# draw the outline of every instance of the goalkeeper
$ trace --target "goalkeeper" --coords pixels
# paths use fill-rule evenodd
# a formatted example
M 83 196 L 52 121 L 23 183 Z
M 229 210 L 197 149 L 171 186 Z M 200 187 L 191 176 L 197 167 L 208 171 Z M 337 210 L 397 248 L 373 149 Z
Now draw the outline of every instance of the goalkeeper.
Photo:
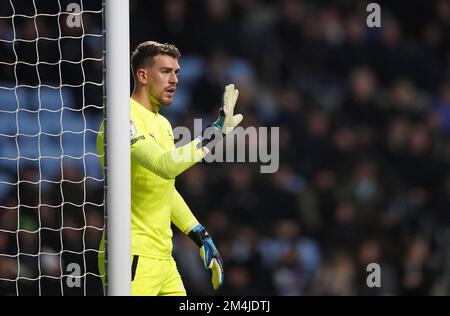
M 217 290 L 223 283 L 223 262 L 211 237 L 195 217 L 175 187 L 175 177 L 204 158 L 208 151 L 208 146 L 218 133 L 224 135 L 229 132 L 243 120 L 242 115 L 233 114 L 239 91 L 231 84 L 226 86 L 218 118 L 207 131 L 213 131 L 210 137 L 206 137 L 206 132 L 186 145 L 175 149 L 172 127 L 168 120 L 160 114 L 160 108 L 171 104 L 177 87 L 180 68 L 178 61 L 180 54 L 178 49 L 173 45 L 148 41 L 140 44 L 131 56 L 131 65 L 135 84 L 130 103 L 131 183 L 131 215 L 132 295 L 168 295 L 185 296 L 186 291 L 172 255 L 172 222 L 198 245 L 205 267 L 212 270 L 212 287 Z M 101 157 L 103 153 L 103 123 L 96 144 Z M 103 252 L 99 253 L 99 267 L 103 275 Z M 102 240 L 101 248 L 105 247 Z

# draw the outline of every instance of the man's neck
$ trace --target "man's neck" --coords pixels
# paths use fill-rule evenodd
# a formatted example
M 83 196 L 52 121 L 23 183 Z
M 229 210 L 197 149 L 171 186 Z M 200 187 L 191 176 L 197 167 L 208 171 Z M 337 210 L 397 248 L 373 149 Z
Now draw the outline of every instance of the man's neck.
M 150 99 L 150 97 L 145 90 L 146 89 L 134 89 L 131 98 L 143 106 L 150 111 L 155 113 L 159 113 L 160 107 L 160 105 L 152 103 Z

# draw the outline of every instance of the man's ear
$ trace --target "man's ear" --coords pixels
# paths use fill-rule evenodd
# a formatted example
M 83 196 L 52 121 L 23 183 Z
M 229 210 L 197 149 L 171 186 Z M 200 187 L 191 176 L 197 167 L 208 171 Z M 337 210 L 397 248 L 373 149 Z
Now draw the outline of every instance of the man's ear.
M 140 84 L 145 85 L 146 85 L 148 80 L 147 75 L 147 70 L 144 68 L 139 68 L 138 70 L 137 68 L 136 74 L 137 80 Z

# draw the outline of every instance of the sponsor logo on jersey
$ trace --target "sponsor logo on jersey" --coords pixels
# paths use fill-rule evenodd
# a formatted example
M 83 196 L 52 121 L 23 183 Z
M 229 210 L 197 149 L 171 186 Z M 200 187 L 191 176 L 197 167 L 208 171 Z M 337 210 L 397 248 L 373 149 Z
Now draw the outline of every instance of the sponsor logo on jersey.
M 142 140 L 146 139 L 145 138 L 144 134 L 143 136 L 142 134 L 141 136 L 131 139 L 131 145 L 134 145 L 137 141 Z

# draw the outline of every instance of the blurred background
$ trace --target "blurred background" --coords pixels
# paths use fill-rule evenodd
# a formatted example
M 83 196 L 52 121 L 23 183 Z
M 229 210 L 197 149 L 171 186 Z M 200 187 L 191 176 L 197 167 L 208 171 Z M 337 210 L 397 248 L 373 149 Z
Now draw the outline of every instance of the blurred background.
M 244 126 L 280 127 L 280 169 L 274 174 L 261 174 L 258 163 L 204 163 L 196 165 L 177 178 L 176 186 L 194 213 L 212 235 L 225 262 L 225 283 L 223 289 L 214 293 L 195 244 L 174 228 L 174 255 L 189 295 L 450 295 L 450 1 L 377 1 L 381 6 L 382 28 L 367 28 L 367 1 L 259 0 L 172 0 L 158 1 L 130 0 L 131 49 L 146 40 L 174 43 L 182 52 L 180 81 L 174 104 L 163 112 L 174 126 L 193 126 L 193 118 L 215 120 L 224 85 L 233 81 L 241 91 L 236 109 L 245 116 Z M 14 19 L 0 19 L 0 38 L 5 39 L 28 38 L 62 35 L 81 38 L 33 42 L 0 42 L 3 59 L 13 65 L 0 63 L 0 81 L 4 87 L 47 85 L 59 88 L 56 96 L 50 97 L 51 88 L 24 88 L 24 98 L 19 90 L 0 89 L 0 167 L 0 253 L 11 256 L 0 256 L 0 295 L 60 293 L 100 295 L 95 257 L 103 226 L 103 176 L 95 155 L 95 131 L 102 119 L 102 61 L 102 38 L 80 34 L 101 34 L 101 14 L 85 13 L 83 17 L 84 30 L 60 28 L 57 17 Z M 57 126 L 48 126 L 50 135 L 30 136 L 37 144 L 20 141 L 21 134 L 34 135 L 33 125 L 20 118 L 22 108 L 58 114 Z M 79 262 L 87 276 L 83 289 L 71 289 L 50 278 L 33 279 L 46 269 L 48 275 L 59 275 L 67 262 Z M 366 287 L 367 265 L 372 262 L 380 264 L 382 285 L 379 289 Z M 59 157 L 51 168 L 32 158 L 47 149 L 49 157 Z M 95 12 L 101 9 L 101 1 L 83 1 L 84 9 Z M 16 1 L 16 12 L 35 9 L 24 1 Z M 51 1 L 39 2 L 45 12 L 59 9 Z M 1 16 L 11 16 L 11 4 L 1 3 Z M 54 62 L 62 59 L 81 63 L 62 62 L 55 65 L 33 65 L 38 61 Z M 38 116 L 38 132 L 47 128 L 44 122 L 55 122 Z M 33 95 L 37 93 L 46 101 L 36 105 Z M 19 154 L 32 159 L 7 160 Z M 17 59 L 31 63 L 14 66 Z M 58 110 L 42 111 L 44 104 Z M 19 274 L 26 278 L 9 283 Z M 66 135 L 76 135 L 65 143 Z

